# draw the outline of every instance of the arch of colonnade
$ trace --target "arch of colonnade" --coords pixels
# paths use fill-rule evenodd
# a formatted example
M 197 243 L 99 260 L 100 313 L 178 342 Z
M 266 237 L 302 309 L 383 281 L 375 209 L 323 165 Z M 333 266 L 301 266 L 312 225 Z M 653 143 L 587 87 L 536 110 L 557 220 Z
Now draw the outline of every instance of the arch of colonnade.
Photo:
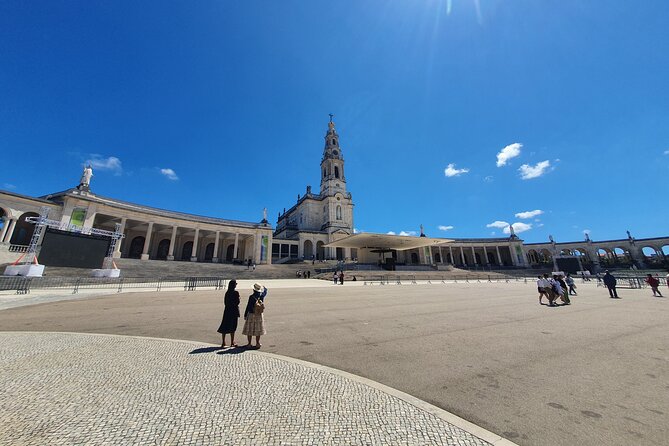
M 553 258 L 558 255 L 573 255 L 579 257 L 584 267 L 591 269 L 610 267 L 630 267 L 634 266 L 640 268 L 665 267 L 669 266 L 669 237 L 637 239 L 632 238 L 606 241 L 591 241 L 563 243 L 550 243 L 528 244 L 524 245 L 527 260 L 530 265 L 547 264 L 552 264 Z
M 239 229 L 232 227 L 207 228 L 194 225 L 188 227 L 188 222 L 175 221 L 171 224 L 166 222 L 160 223 L 127 218 L 97 213 L 94 218 L 93 227 L 103 229 L 114 230 L 116 223 L 121 224 L 121 230 L 124 236 L 114 255 L 117 258 L 132 258 L 141 259 L 210 262 L 257 261 L 257 253 L 255 248 L 258 242 L 255 231 L 243 228 Z

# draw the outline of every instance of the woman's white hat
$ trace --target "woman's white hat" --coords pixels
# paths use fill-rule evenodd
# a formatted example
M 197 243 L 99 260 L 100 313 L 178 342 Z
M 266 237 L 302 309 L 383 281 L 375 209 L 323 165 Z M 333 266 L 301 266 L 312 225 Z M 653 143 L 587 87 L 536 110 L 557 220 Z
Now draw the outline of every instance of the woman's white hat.
M 263 287 L 261 284 L 257 283 L 256 282 L 253 286 L 253 289 L 256 291 L 262 291 Z

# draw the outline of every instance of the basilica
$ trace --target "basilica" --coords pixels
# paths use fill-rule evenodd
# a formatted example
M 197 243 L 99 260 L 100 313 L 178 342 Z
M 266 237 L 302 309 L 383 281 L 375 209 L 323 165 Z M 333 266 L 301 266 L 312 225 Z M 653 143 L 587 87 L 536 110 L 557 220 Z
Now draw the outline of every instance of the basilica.
M 0 264 L 13 262 L 31 241 L 35 226 L 26 217 L 47 216 L 49 220 L 57 222 L 60 230 L 88 233 L 94 228 L 118 233 L 123 238 L 114 247 L 113 257 L 170 261 L 248 263 L 264 264 L 285 262 L 334 260 L 402 267 L 421 265 L 437 268 L 449 266 L 472 268 L 488 268 L 550 266 L 560 257 L 576 257 L 582 269 L 596 270 L 610 266 L 635 266 L 642 267 L 667 264 L 669 237 L 635 239 L 629 232 L 625 238 L 595 242 L 587 238 L 582 241 L 558 242 L 552 239 L 544 243 L 525 243 L 511 231 L 509 237 L 462 239 L 430 238 L 421 232 L 420 238 L 380 234 L 354 234 L 353 197 L 348 190 L 344 154 L 335 124 L 331 114 L 325 134 L 319 172 L 320 188 L 315 193 L 309 185 L 293 205 L 279 213 L 275 228 L 268 221 L 266 211 L 261 221 L 252 222 L 196 215 L 129 202 L 100 194 L 91 187 L 92 168 L 85 168 L 78 185 L 65 190 L 38 197 L 0 190 Z

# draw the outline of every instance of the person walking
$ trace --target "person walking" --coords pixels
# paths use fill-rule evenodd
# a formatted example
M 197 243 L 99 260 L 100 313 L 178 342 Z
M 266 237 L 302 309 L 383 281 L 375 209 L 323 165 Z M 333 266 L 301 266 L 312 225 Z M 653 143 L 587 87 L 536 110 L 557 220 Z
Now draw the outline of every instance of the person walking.
M 264 311 L 265 307 L 264 302 L 268 290 L 259 283 L 255 283 L 253 287 L 253 293 L 249 296 L 244 315 L 245 323 L 243 329 L 243 334 L 247 336 L 247 341 L 246 348 L 252 348 L 252 337 L 255 336 L 255 348 L 258 349 L 262 346 L 260 339 L 266 332 L 264 317 Z
M 342 271 L 340 271 L 339 277 L 340 283 L 338 284 L 343 285 L 344 283 L 344 274 L 343 269 Z
M 221 323 L 217 331 L 222 334 L 222 341 L 221 348 L 225 348 L 228 346 L 225 344 L 226 334 L 230 334 L 230 346 L 237 347 L 234 340 L 235 334 L 238 324 L 238 319 L 240 316 L 239 306 L 240 302 L 240 297 L 239 293 L 236 289 L 237 284 L 236 280 L 230 280 L 224 299 L 224 311 Z
M 610 296 L 610 298 L 614 298 L 618 299 L 619 298 L 617 294 L 616 287 L 617 282 L 615 277 L 606 270 L 604 275 L 602 279 L 604 284 L 607 288 L 609 292 Z
M 565 304 L 570 305 L 569 291 L 568 290 L 567 285 L 562 275 L 558 275 L 557 280 L 559 282 L 562 294 L 562 299 Z
M 537 290 L 539 294 L 539 301 L 540 305 L 543 305 L 542 299 L 545 295 L 548 300 L 550 305 L 551 300 L 546 289 L 547 287 L 548 289 L 548 281 L 541 275 L 538 276 L 537 285 Z
M 336 270 L 333 275 L 333 283 L 336 285 L 338 281 L 338 273 Z
M 654 297 L 663 297 L 660 291 L 659 292 L 659 287 L 660 283 L 658 278 L 653 277 L 651 273 L 647 274 L 646 283 L 651 287 L 653 294 Z
M 547 281 L 549 285 L 547 291 L 549 298 L 549 306 L 557 306 L 556 302 L 558 298 L 562 296 L 562 290 L 560 284 L 556 279 L 556 277 L 549 277 L 546 273 L 544 276 Z
M 574 280 L 569 273 L 568 273 L 565 280 L 569 290 L 569 294 L 572 295 L 577 295 L 576 290 L 576 285 Z

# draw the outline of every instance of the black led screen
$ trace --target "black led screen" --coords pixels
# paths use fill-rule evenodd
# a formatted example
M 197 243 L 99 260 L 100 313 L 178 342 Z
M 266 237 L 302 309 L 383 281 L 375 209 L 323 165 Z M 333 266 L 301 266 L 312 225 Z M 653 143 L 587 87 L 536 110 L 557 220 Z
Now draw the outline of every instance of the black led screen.
M 556 258 L 556 262 L 557 264 L 558 270 L 563 272 L 573 274 L 580 270 L 578 259 L 574 257 L 570 257 L 566 258 Z
M 71 232 L 62 231 L 48 228 L 44 236 L 38 258 L 39 263 L 48 266 L 75 267 L 80 268 L 89 268 L 93 269 L 102 268 L 103 261 L 108 251 L 111 240 L 107 237 L 97 236 Z

